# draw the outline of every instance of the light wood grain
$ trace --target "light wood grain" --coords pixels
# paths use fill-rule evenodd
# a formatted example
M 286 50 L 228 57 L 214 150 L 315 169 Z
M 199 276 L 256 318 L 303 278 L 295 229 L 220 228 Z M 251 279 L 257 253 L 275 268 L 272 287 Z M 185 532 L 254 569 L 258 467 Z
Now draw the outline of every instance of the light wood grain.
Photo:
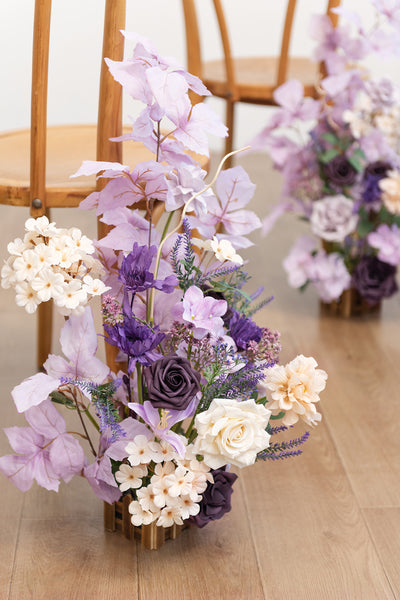
M 378 554 L 381 560 L 390 583 L 396 598 L 400 597 L 400 538 L 399 534 L 400 528 L 400 508 L 392 508 L 390 509 L 364 509 L 363 514 L 366 522 L 369 528 Z

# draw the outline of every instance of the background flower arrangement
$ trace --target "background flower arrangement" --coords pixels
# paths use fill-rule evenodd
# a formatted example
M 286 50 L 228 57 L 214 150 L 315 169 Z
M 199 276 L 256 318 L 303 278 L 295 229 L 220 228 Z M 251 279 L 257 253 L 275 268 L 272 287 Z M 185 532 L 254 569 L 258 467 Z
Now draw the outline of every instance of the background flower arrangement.
M 2 285 L 15 287 L 18 303 L 32 313 L 39 302 L 52 298 L 67 319 L 59 337 L 64 356 L 49 355 L 44 367 L 46 372 L 33 375 L 14 388 L 12 395 L 18 411 L 24 413 L 29 427 L 12 427 L 5 430 L 15 454 L 0 457 L 0 471 L 24 492 L 35 482 L 47 489 L 58 491 L 61 478 L 67 482 L 76 474 L 85 477 L 97 497 L 111 504 L 128 494 L 131 519 L 134 526 L 156 525 L 164 528 L 190 521 L 201 527 L 230 511 L 232 485 L 238 476 L 230 471 L 230 464 L 242 469 L 260 459 L 276 460 L 299 454 L 309 431 L 289 440 L 270 440 L 301 420 L 311 427 L 321 419 L 315 405 L 328 377 L 312 357 L 298 356 L 285 366 L 279 365 L 280 333 L 256 325 L 251 316 L 271 299 L 255 302 L 263 290 L 250 295 L 243 289 L 248 280 L 239 250 L 252 244 L 246 236 L 261 225 L 257 216 L 246 208 L 255 188 L 241 166 L 216 173 L 214 190 L 204 183 L 205 173 L 187 151 L 209 155 L 205 130 L 225 136 L 225 128 L 205 104 L 190 105 L 188 88 L 203 96 L 209 94 L 201 82 L 170 60 L 159 56 L 150 42 L 133 34 L 124 34 L 136 43 L 133 58 L 122 62 L 107 61 L 112 74 L 133 98 L 145 105 L 127 138 L 142 141 L 157 157 L 133 168 L 115 163 L 85 162 L 76 175 L 98 173 L 110 182 L 83 202 L 82 208 L 95 210 L 104 222 L 113 227 L 107 235 L 93 244 L 78 230 L 61 231 L 45 218 L 27 221 L 25 238 L 9 244 L 10 258 L 2 269 Z M 97 337 L 88 299 L 103 293 L 104 328 L 108 343 L 116 348 L 120 371 L 113 372 L 96 357 Z M 75 412 L 79 430 L 70 430 L 56 405 Z M 165 204 L 164 219 L 156 229 L 153 211 L 156 202 Z M 139 200 L 147 205 L 147 220 L 134 207 Z
M 312 282 L 322 302 L 329 303 L 339 299 L 343 291 L 352 288 L 371 307 L 398 290 L 395 277 L 400 258 L 400 92 L 388 78 L 373 79 L 362 63 L 368 54 L 379 55 L 383 60 L 398 54 L 400 35 L 400 4 L 396 1 L 371 0 L 376 12 L 376 23 L 369 32 L 363 28 L 360 16 L 343 8 L 334 10 L 340 13 L 344 22 L 335 29 L 327 15 L 313 16 L 310 26 L 310 34 L 317 42 L 313 58 L 324 63 L 327 74 L 321 82 L 321 96 L 319 100 L 303 97 L 302 85 L 296 80 L 288 81 L 276 91 L 275 97 L 280 107 L 257 139 L 256 145 L 267 147 L 277 169 L 282 173 L 284 184 L 281 203 L 264 222 L 265 232 L 283 211 L 295 211 L 308 222 L 315 237 L 301 236 L 283 263 L 290 285 L 302 289 Z

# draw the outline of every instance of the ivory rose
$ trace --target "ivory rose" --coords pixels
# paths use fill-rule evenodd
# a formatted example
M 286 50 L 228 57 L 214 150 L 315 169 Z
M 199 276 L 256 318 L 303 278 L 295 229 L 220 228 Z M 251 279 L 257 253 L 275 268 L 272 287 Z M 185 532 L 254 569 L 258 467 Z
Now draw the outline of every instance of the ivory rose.
M 389 212 L 396 215 L 400 215 L 400 171 L 395 171 L 393 170 L 388 172 L 387 177 L 383 179 L 379 182 L 379 186 L 383 192 L 382 196 L 382 200 L 385 206 Z
M 256 404 L 254 400 L 238 401 L 233 399 L 217 398 L 212 401 L 208 409 L 196 416 L 195 424 L 198 434 L 195 443 L 196 452 L 204 456 L 204 462 L 213 469 L 217 469 L 229 463 L 238 467 L 243 467 L 255 463 L 257 453 L 268 447 L 270 436 L 265 430 L 267 426 L 271 412 L 262 405 Z
M 317 368 L 317 363 L 314 358 L 299 355 L 285 366 L 276 365 L 268 370 L 262 386 L 271 392 L 272 399 L 268 404 L 268 408 L 275 414 L 285 411 L 282 423 L 287 426 L 295 424 L 300 418 L 310 426 L 321 420 L 321 416 L 317 411 L 314 404 L 320 400 L 319 393 L 325 388 L 327 376 L 325 371 Z

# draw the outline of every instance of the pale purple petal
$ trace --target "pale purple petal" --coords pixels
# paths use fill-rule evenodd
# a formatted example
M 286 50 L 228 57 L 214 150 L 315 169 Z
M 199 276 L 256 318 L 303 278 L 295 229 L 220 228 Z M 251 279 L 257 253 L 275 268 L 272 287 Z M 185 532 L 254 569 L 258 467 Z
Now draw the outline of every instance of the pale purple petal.
M 33 475 L 31 467 L 31 459 L 25 456 L 9 455 L 0 457 L 0 472 L 6 477 L 19 489 L 23 492 L 29 490 L 33 482 Z
M 40 453 L 32 460 L 30 468 L 32 469 L 32 473 L 34 478 L 40 486 L 48 490 L 57 491 L 60 483 L 59 479 L 54 471 L 50 462 L 46 457 L 46 456 L 43 452 Z
M 114 177 L 118 177 L 124 172 L 129 172 L 130 170 L 129 166 L 116 162 L 94 161 L 86 160 L 82 162 L 81 167 L 75 173 L 70 176 L 72 178 L 82 176 L 90 176 L 98 173 L 101 171 L 106 171 L 101 176 L 108 178 Z
M 128 407 L 138 414 L 152 429 L 154 431 L 158 426 L 160 421 L 160 417 L 158 409 L 154 407 L 148 400 L 142 404 L 136 403 L 128 403 Z
M 47 399 L 50 393 L 58 388 L 59 384 L 59 380 L 43 373 L 38 373 L 30 377 L 15 387 L 12 391 L 12 396 L 18 411 L 19 412 L 23 412 L 32 407 L 38 405 L 42 402 Z
M 28 455 L 36 454 L 38 447 L 41 447 L 44 443 L 43 436 L 29 427 L 11 427 L 3 429 L 8 439 L 11 446 L 16 453 Z
M 66 432 L 66 424 L 64 419 L 60 413 L 51 401 L 52 400 L 46 400 L 38 406 L 35 406 L 26 411 L 25 418 L 33 429 L 40 434 L 49 439 L 55 438 L 55 437 Z
M 77 439 L 76 439 L 71 435 L 66 433 L 57 437 L 49 446 L 49 459 L 56 475 L 60 478 L 67 482 L 71 480 L 74 475 L 80 474 L 85 464 L 85 457 L 84 452 Z
M 252 183 L 246 171 L 240 166 L 236 166 L 232 168 L 224 170 L 219 175 L 215 185 L 216 194 L 220 201 L 224 212 L 226 211 L 230 212 L 242 208 L 247 205 L 254 195 L 256 185 Z
M 185 455 L 186 449 L 185 445 L 182 440 L 181 436 L 171 431 L 167 431 L 169 432 L 162 434 L 162 439 L 163 439 L 169 443 L 176 451 L 182 459 Z

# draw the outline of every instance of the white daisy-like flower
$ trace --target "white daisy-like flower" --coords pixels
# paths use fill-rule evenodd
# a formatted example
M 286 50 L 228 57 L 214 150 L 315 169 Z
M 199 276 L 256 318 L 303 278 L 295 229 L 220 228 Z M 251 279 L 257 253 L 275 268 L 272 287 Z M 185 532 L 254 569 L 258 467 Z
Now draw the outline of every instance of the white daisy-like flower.
M 84 283 L 83 287 L 88 294 L 94 296 L 99 296 L 103 294 L 107 291 L 111 289 L 111 287 L 106 285 L 99 279 L 94 279 L 89 275 L 83 276 L 83 283 Z
M 166 463 L 175 459 L 178 459 L 179 456 L 175 450 L 169 443 L 164 440 L 161 440 L 158 445 L 159 452 L 162 457 L 162 460 L 158 462 L 166 462 Z
M 17 284 L 16 287 L 16 304 L 19 306 L 24 307 L 27 312 L 31 314 L 35 312 L 40 301 L 36 292 L 31 286 L 29 282 L 24 281 Z
M 7 246 L 7 250 L 10 255 L 17 256 L 21 256 L 24 251 L 28 249 L 28 245 L 20 238 L 16 238 L 13 242 L 10 242 Z
M 66 283 L 62 295 L 56 297 L 55 302 L 58 307 L 65 307 L 66 309 L 75 310 L 80 305 L 84 305 L 87 301 L 87 295 L 86 291 L 82 288 L 82 284 L 80 280 L 72 279 L 70 282 Z
M 155 514 L 159 513 L 159 509 L 154 502 L 155 493 L 151 484 L 146 487 L 142 487 L 136 491 L 137 498 L 140 504 L 145 511 Z
M 95 250 L 93 243 L 88 237 L 83 234 L 80 229 L 74 227 L 70 229 L 69 228 L 68 233 L 73 242 L 75 246 L 81 253 L 86 254 L 93 254 Z
M 150 463 L 153 459 L 153 455 L 157 450 L 154 442 L 149 441 L 147 437 L 143 435 L 136 435 L 133 441 L 129 442 L 125 448 L 125 450 L 128 456 L 128 461 L 132 466 L 136 466 L 140 464 L 146 464 Z
M 195 476 L 190 472 L 183 466 L 178 466 L 175 470 L 171 475 L 167 475 L 164 480 L 164 485 L 166 484 L 168 487 L 168 494 L 172 497 L 177 497 L 183 495 L 189 495 L 192 490 L 192 482 Z
M 140 488 L 142 485 L 142 478 L 147 475 L 147 468 L 143 466 L 132 467 L 126 464 L 121 464 L 119 470 L 115 474 L 115 478 L 120 485 L 119 486 L 121 492 L 128 491 L 126 490 Z
M 13 263 L 16 258 L 12 256 L 5 261 L 3 266 L 1 270 L 1 284 L 4 289 L 8 289 L 15 286 L 16 281 L 15 272 L 13 268 Z
M 154 480 L 154 475 L 151 479 L 151 484 L 153 488 L 154 496 L 154 502 L 156 506 L 160 509 L 167 505 L 173 504 L 176 498 L 175 496 L 171 496 L 169 492 L 170 486 L 166 476 L 158 480 Z
M 67 244 L 58 251 L 58 258 L 57 263 L 61 268 L 66 269 L 70 268 L 73 264 L 78 262 L 82 258 L 76 248 Z
M 201 494 L 207 489 L 207 482 L 209 481 L 213 484 L 213 477 L 211 473 L 204 473 L 197 471 L 198 472 L 193 472 L 192 489 L 190 496 L 194 501 L 197 494 Z
M 35 252 L 38 258 L 41 268 L 52 266 L 56 261 L 56 253 L 53 247 L 50 246 L 43 243 L 39 243 L 35 248 Z
M 167 527 L 171 527 L 175 523 L 181 526 L 183 523 L 180 506 L 176 505 L 169 505 L 162 509 L 159 517 L 157 521 L 157 526 Z
M 54 222 L 50 223 L 46 215 L 38 218 L 29 218 L 25 223 L 25 227 L 26 231 L 31 232 L 29 231 L 35 232 L 42 236 L 46 237 L 50 237 L 56 233 L 57 229 Z
M 159 484 L 163 480 L 170 474 L 174 473 L 176 467 L 173 462 L 165 462 L 164 464 L 160 463 L 156 464 L 154 470 L 154 474 L 152 478 L 152 482 Z
M 43 241 L 42 237 L 36 232 L 34 231 L 28 231 L 24 236 L 23 242 L 24 242 L 27 248 L 27 249 L 31 249 Z
M 35 251 L 28 249 L 23 252 L 21 256 L 16 257 L 14 261 L 13 266 L 15 273 L 16 280 L 19 282 L 26 281 L 31 281 L 36 275 L 40 269 L 40 265 L 38 257 Z
M 211 249 L 214 251 L 216 259 L 220 261 L 220 262 L 229 261 L 239 265 L 243 265 L 243 260 L 241 256 L 237 254 L 233 246 L 229 240 L 225 239 L 218 240 L 218 239 L 215 235 L 210 243 Z
M 131 515 L 131 521 L 134 526 L 138 526 L 150 524 L 156 517 L 151 513 L 147 511 L 143 510 L 143 509 L 138 501 L 132 501 L 129 506 L 128 509 Z
M 200 504 L 201 496 L 198 496 L 197 501 L 195 501 L 189 496 L 182 496 L 177 499 L 180 512 L 182 519 L 185 520 L 189 518 L 190 516 L 194 516 L 198 514 L 200 510 Z
M 65 285 L 63 276 L 59 273 L 55 273 L 49 268 L 41 270 L 37 277 L 34 278 L 31 283 L 32 288 L 37 292 L 38 297 L 41 302 L 45 302 L 53 298 L 55 299 L 64 294 Z

